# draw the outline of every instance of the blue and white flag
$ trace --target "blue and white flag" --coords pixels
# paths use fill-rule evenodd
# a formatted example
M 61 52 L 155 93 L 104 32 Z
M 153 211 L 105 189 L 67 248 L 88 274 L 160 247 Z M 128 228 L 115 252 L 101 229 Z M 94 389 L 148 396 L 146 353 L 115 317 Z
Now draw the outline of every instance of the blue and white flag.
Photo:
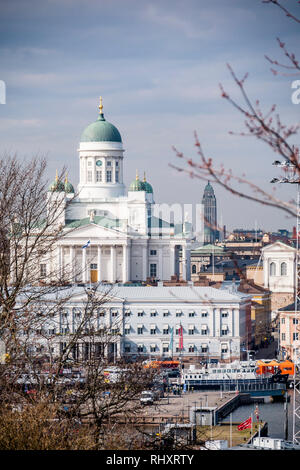
M 170 337 L 169 349 L 172 353 L 173 349 L 173 327 L 171 327 L 170 331 L 171 339 Z
M 88 240 L 86 244 L 83 246 L 82 245 L 82 249 L 87 248 L 90 244 L 90 240 Z

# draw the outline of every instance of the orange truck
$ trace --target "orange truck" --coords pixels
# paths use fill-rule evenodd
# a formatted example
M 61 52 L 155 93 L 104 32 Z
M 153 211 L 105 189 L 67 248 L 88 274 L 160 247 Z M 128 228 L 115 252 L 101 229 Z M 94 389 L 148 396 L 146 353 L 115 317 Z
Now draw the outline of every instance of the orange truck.
M 287 360 L 283 361 L 271 360 L 270 361 L 266 360 L 258 360 L 256 364 L 256 374 L 258 375 L 273 374 L 288 375 L 293 376 L 295 372 L 295 364 L 291 361 Z

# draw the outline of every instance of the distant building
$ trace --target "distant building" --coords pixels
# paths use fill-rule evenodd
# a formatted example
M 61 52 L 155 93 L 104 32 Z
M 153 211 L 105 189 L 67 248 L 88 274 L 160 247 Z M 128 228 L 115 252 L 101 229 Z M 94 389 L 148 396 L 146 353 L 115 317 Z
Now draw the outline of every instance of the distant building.
M 211 244 L 215 243 L 215 241 L 219 239 L 219 232 L 217 229 L 217 206 L 216 199 L 213 188 L 209 181 L 204 190 L 203 198 L 202 199 L 202 203 L 204 207 L 204 244 Z
M 265 246 L 262 250 L 262 254 L 264 278 L 264 287 L 271 291 L 271 309 L 275 315 L 277 310 L 290 304 L 294 301 L 295 278 L 295 263 L 296 249 L 280 241 L 276 241 L 275 243 Z
M 299 357 L 300 351 L 300 306 L 298 303 L 298 307 L 299 308 L 295 309 L 295 301 L 289 305 L 278 310 L 279 319 L 279 350 L 281 357 L 285 359 L 289 357 L 292 359 L 295 357 Z

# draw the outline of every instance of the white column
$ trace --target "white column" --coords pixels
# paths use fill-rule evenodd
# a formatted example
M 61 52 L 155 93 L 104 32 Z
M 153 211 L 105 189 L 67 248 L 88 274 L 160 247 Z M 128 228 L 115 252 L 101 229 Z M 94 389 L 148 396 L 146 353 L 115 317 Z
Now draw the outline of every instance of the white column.
M 59 278 L 61 279 L 63 276 L 63 267 L 62 250 L 62 246 L 58 246 L 58 268 Z
M 183 280 L 187 280 L 187 267 L 186 250 L 186 246 L 184 245 L 182 245 L 182 278 Z
M 102 278 L 102 270 L 101 261 L 102 263 L 101 256 L 101 247 L 99 244 L 97 247 L 97 262 L 98 278 L 98 282 L 101 282 Z
M 161 246 L 158 251 L 158 277 L 161 282 L 163 279 L 163 247 Z
M 74 246 L 71 246 L 70 249 L 70 275 L 71 279 L 70 279 L 73 284 L 75 281 L 75 265 Z
M 170 276 L 170 280 L 172 275 L 173 276 L 175 273 L 175 247 L 176 246 L 172 245 L 170 247 Z
M 147 245 L 142 247 L 142 268 L 143 272 L 142 277 L 143 277 L 143 281 L 146 281 L 146 279 L 148 275 L 148 249 Z
M 122 265 L 122 282 L 124 283 L 128 281 L 129 280 L 128 271 L 128 247 L 127 245 L 123 245 L 123 251 L 122 256 L 123 254 Z
M 85 283 L 86 281 L 87 274 L 86 271 L 86 248 L 83 248 L 82 251 L 82 282 Z
M 111 276 L 110 282 L 115 283 L 116 277 L 116 246 L 112 245 L 111 248 L 111 267 L 110 265 L 111 271 Z

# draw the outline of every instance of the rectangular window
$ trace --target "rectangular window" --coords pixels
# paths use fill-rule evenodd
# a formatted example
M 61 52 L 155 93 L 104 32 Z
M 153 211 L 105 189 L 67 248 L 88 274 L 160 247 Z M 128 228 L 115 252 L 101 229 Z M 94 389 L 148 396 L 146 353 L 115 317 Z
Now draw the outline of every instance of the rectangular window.
M 152 335 L 156 334 L 156 328 L 155 327 L 150 329 L 150 334 Z
M 169 345 L 163 345 L 163 353 L 167 353 L 169 350 Z
M 119 172 L 117 169 L 115 172 L 115 182 L 118 183 L 119 181 Z
M 285 318 L 282 318 L 281 321 L 282 324 L 285 324 Z
M 208 317 L 208 313 L 206 312 L 202 312 L 201 315 L 201 317 Z
M 157 273 L 157 265 L 155 264 L 150 264 L 150 277 L 156 277 Z
M 169 328 L 165 327 L 164 327 L 163 331 L 163 335 L 168 335 L 169 333 Z
M 298 319 L 294 318 L 293 319 L 293 324 L 298 324 Z
M 96 170 L 96 182 L 102 182 L 102 170 Z
M 125 353 L 130 353 L 131 350 L 130 345 L 125 345 L 124 350 Z
M 143 353 L 144 349 L 144 346 L 142 345 L 138 345 L 137 351 L 139 352 L 137 353 Z
M 112 311 L 111 313 L 112 317 L 117 317 L 118 315 L 118 311 Z
M 115 166 L 118 167 L 119 167 L 119 163 L 120 162 L 116 161 Z
M 286 337 L 285 333 L 282 333 L 281 337 L 282 341 L 285 341 Z
M 129 311 L 125 311 L 125 317 L 129 317 L 131 314 L 131 312 Z
M 111 166 L 111 161 L 107 161 L 107 166 L 111 167 L 112 165 Z
M 222 329 L 221 334 L 222 336 L 226 336 L 228 334 L 228 330 L 226 329 Z
M 201 335 L 207 335 L 207 329 L 202 329 L 201 331 Z
M 106 173 L 106 182 L 112 182 L 112 172 L 111 170 L 107 170 Z
M 150 255 L 152 256 L 156 256 L 157 254 L 157 250 L 150 250 Z
M 191 345 L 190 347 L 189 345 L 189 353 L 194 353 L 195 349 L 195 347 Z
M 141 326 L 142 327 L 138 327 L 137 330 L 137 334 L 140 334 L 138 335 L 143 334 L 143 327 Z
M 139 311 L 138 313 L 138 317 L 142 317 L 144 314 L 144 312 L 143 311 Z
M 155 317 L 157 314 L 157 312 L 156 311 L 152 311 L 150 314 L 151 317 Z
M 88 171 L 87 174 L 87 180 L 88 182 L 92 182 L 92 171 Z
M 150 352 L 153 352 L 153 354 L 156 350 L 156 346 L 152 345 L 150 347 Z
M 44 278 L 44 276 L 45 278 L 47 273 L 46 270 L 46 264 L 41 264 L 40 267 L 40 277 Z
M 203 345 L 201 349 L 202 353 L 207 353 L 208 349 L 208 348 L 204 346 Z
M 221 316 L 223 317 L 221 318 L 225 318 L 229 316 L 228 312 L 223 312 Z
M 124 331 L 125 336 L 126 335 L 130 334 L 130 326 L 128 325 L 126 327 L 125 325 Z
M 194 335 L 194 329 L 189 329 L 188 332 L 189 335 Z
M 293 341 L 298 341 L 298 331 L 297 333 L 293 333 Z
M 195 312 L 189 312 L 189 317 L 194 317 L 195 316 Z

